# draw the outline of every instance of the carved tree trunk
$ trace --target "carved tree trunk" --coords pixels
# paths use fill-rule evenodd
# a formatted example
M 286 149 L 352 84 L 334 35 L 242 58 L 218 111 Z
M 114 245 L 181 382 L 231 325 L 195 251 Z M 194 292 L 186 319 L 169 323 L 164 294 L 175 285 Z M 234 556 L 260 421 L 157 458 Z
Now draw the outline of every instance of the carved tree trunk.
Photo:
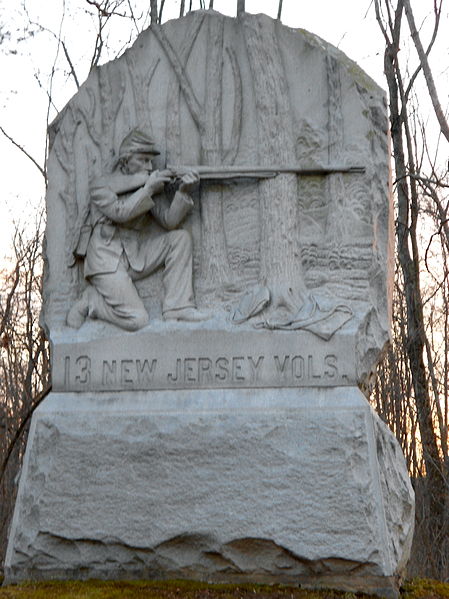
M 216 16 L 207 19 L 209 30 L 209 51 L 207 55 L 205 97 L 204 103 L 200 104 L 186 72 L 186 63 L 202 22 L 201 18 L 194 20 L 191 35 L 192 42 L 185 41 L 179 53 L 175 49 L 164 33 L 162 28 L 154 27 L 153 31 L 171 64 L 178 86 L 177 91 L 170 85 L 169 92 L 167 118 L 167 150 L 174 163 L 181 161 L 179 138 L 175 133 L 180 130 L 180 99 L 184 98 L 200 136 L 200 162 L 207 165 L 223 164 L 224 156 L 222 137 L 222 81 L 223 59 L 223 37 L 224 19 Z M 201 262 L 203 287 L 205 291 L 210 289 L 216 291 L 226 285 L 231 278 L 227 252 L 222 209 L 222 192 L 209 185 L 203 187 L 201 197 L 202 219 L 202 240 L 203 244 Z
M 204 133 L 201 140 L 202 148 L 201 164 L 209 165 L 221 165 L 223 161 L 223 154 L 222 107 L 223 39 L 224 19 L 215 17 L 208 19 L 209 36 L 206 72 L 206 88 Z M 215 186 L 209 184 L 202 186 L 201 199 L 203 244 L 202 261 L 202 278 L 205 282 L 205 290 L 216 290 L 229 283 L 231 276 L 227 256 L 227 252 L 223 214 L 223 195 L 222 186 Z
M 329 137 L 328 164 L 334 164 L 343 163 L 343 120 L 341 94 L 340 68 L 337 60 L 328 55 L 326 60 L 328 87 L 328 133 Z M 336 173 L 329 176 L 327 181 L 328 197 L 328 219 L 326 225 L 326 235 L 328 244 L 332 247 L 339 246 L 345 236 L 345 225 L 347 221 L 345 217 L 345 207 L 346 197 L 344 177 L 341 173 Z
M 301 265 L 299 238 L 299 222 L 297 176 L 285 174 L 259 183 L 261 214 L 261 280 L 267 284 L 272 294 L 272 310 L 285 317 L 285 312 L 295 314 L 301 306 L 306 292 Z M 289 99 L 289 92 L 277 38 L 275 24 L 270 19 L 245 15 L 243 19 L 244 33 L 253 81 L 258 132 L 259 163 L 268 165 L 274 162 L 287 164 L 295 162 L 295 155 Z
M 114 147 L 115 149 L 115 138 L 117 121 L 117 117 L 123 101 L 125 92 L 125 82 L 120 72 L 115 70 L 111 69 L 110 65 L 104 65 L 99 70 L 99 80 L 100 104 L 102 108 L 101 117 L 102 128 L 101 143 L 102 171 L 104 172 L 112 169 L 115 158 Z

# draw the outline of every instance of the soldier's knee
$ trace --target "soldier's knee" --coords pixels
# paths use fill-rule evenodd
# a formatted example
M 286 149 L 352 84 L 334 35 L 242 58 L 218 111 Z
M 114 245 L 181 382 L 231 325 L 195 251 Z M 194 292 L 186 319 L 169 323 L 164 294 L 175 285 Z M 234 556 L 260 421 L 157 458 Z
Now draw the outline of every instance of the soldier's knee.
M 169 235 L 170 243 L 173 247 L 177 247 L 182 248 L 185 250 L 191 250 L 192 246 L 192 241 L 191 236 L 189 232 L 183 229 L 178 229 L 170 232 Z
M 126 318 L 122 325 L 126 330 L 131 331 L 136 331 L 146 326 L 149 322 L 149 317 L 146 311 L 142 310 L 143 311 L 137 311 Z

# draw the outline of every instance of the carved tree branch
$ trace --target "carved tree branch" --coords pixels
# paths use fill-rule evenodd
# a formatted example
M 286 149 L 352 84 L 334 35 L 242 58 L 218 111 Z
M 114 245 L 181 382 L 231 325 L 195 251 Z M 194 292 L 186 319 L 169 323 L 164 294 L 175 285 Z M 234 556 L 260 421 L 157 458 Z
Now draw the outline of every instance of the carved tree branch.
M 240 143 L 242 119 L 243 100 L 242 83 L 240 69 L 234 50 L 233 50 L 228 47 L 226 50 L 230 60 L 234 79 L 234 104 L 233 121 L 231 133 L 230 147 L 227 153 L 225 154 L 223 162 L 227 164 L 233 164 L 237 155 L 239 149 Z
M 186 101 L 188 107 L 192 117 L 202 137 L 205 127 L 204 122 L 200 115 L 202 114 L 202 108 L 197 99 L 194 92 L 193 87 L 177 54 L 161 27 L 156 24 L 152 26 L 152 30 L 168 59 L 177 77 Z
M 180 132 L 180 125 L 179 120 L 181 87 L 175 72 L 173 72 L 174 77 L 170 78 L 167 95 L 166 142 L 167 152 L 171 155 L 171 160 L 176 163 L 181 160 L 181 150 L 179 142 Z M 192 20 L 193 22 L 189 30 L 187 31 L 179 50 L 179 58 L 184 68 L 189 58 L 196 40 L 205 18 L 205 16 L 197 13 Z
M 89 136 L 93 142 L 100 151 L 101 147 L 101 134 L 99 130 L 94 126 L 94 122 L 96 109 L 96 99 L 95 94 L 93 90 L 87 87 L 87 94 L 89 98 L 90 103 L 90 107 L 88 113 L 84 108 L 81 102 L 77 107 L 78 113 L 84 121 L 86 126 L 86 130 Z

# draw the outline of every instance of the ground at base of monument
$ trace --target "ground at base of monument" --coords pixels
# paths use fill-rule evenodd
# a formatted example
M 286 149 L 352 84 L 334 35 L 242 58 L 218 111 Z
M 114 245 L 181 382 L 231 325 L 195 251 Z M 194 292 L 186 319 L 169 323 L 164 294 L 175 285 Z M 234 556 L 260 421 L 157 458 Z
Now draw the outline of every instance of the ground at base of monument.
M 321 590 L 310 590 L 291 586 L 277 585 L 272 586 L 248 584 L 241 585 L 229 584 L 211 584 L 193 581 L 178 580 L 162 581 L 105 581 L 92 580 L 88 581 L 61 581 L 26 583 L 0 588 L 0 599 L 51 599 L 63 596 L 69 599 L 87 599 L 99 597 L 137 599 L 231 599 L 235 598 L 270 599 L 356 599 L 372 599 L 374 595 L 358 594 L 325 589 Z M 449 584 L 427 579 L 418 579 L 405 583 L 401 588 L 400 595 L 401 599 L 441 599 L 449 597 Z

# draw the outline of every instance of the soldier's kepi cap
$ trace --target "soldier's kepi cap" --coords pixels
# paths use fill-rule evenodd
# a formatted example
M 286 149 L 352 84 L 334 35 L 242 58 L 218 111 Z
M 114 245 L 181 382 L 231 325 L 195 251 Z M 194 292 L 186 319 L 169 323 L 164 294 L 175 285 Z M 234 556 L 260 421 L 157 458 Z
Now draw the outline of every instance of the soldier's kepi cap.
M 125 137 L 120 146 L 119 151 L 119 160 L 128 156 L 134 153 L 143 153 L 150 154 L 154 156 L 161 154 L 156 148 L 154 141 L 148 135 L 137 128 L 135 128 Z

